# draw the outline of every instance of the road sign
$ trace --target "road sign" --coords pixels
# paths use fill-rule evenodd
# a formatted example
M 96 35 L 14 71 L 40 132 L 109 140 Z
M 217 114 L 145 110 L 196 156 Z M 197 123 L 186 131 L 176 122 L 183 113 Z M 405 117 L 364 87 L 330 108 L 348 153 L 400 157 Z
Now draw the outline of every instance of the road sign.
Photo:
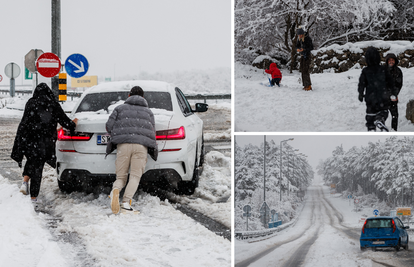
M 265 212 L 269 214 L 270 210 L 270 209 L 266 202 L 263 202 L 262 207 L 261 205 L 260 211 L 261 213 L 265 213 Z
M 375 216 L 379 215 L 379 210 L 375 209 L 373 212 L 373 213 Z
M 251 210 L 251 206 L 250 205 L 246 205 L 243 207 L 243 211 L 247 213 L 249 213 Z
M 25 69 L 25 79 L 28 80 L 32 80 L 33 78 L 33 73 L 31 73 L 26 67 Z
M 351 199 L 352 197 L 352 195 L 348 195 L 348 199 Z
M 354 203 L 357 204 L 359 203 L 359 199 L 354 199 Z
M 390 216 L 393 217 L 395 217 L 397 215 L 397 211 L 395 210 L 391 210 L 390 212 Z
M 94 86 L 98 84 L 98 76 L 94 75 L 96 76 L 84 76 L 80 78 L 71 78 L 71 87 L 90 87 Z
M 12 63 L 7 64 L 4 71 L 7 77 L 10 77 L 8 78 L 13 79 L 19 76 L 20 74 L 20 68 L 17 64 L 12 62 Z
M 32 73 L 36 73 L 36 61 L 38 57 L 44 53 L 42 50 L 38 49 L 31 49 L 25 56 L 25 67 Z
M 39 73 L 40 74 L 45 77 L 50 78 L 56 76 L 60 71 L 61 67 L 61 63 L 59 58 L 57 55 L 48 52 L 43 54 L 37 59 L 36 64 L 37 69 Z
M 271 210 L 271 214 L 273 215 L 277 213 L 276 212 L 273 208 L 273 210 Z
M 410 216 L 411 214 L 411 208 L 397 208 L 396 214 L 400 216 Z
M 336 188 L 336 184 L 331 184 L 331 188 Z
M 87 60 L 83 55 L 79 54 L 72 54 L 66 59 L 65 64 L 65 68 L 68 75 L 74 78 L 79 78 L 83 76 L 87 73 L 89 66 L 89 64 Z
M 0 82 L 1 82 L 3 78 L 0 74 Z

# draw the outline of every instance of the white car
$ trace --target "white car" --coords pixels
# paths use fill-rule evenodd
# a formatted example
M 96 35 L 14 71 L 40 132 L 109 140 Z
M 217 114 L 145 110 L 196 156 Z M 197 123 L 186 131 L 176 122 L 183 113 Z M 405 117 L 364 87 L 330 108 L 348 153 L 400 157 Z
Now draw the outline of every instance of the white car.
M 192 194 L 198 185 L 199 174 L 201 174 L 204 156 L 203 131 L 203 121 L 193 112 L 205 112 L 208 108 L 207 104 L 197 103 L 194 111 L 181 90 L 166 82 L 150 81 L 123 81 L 106 83 L 95 86 L 84 92 L 72 111 L 70 117 L 79 119 L 74 136 L 64 129 L 59 130 L 57 145 L 57 165 L 58 183 L 61 190 L 65 192 L 71 192 L 75 190 L 91 192 L 101 184 L 114 182 L 116 178 L 115 170 L 116 150 L 105 158 L 106 150 L 106 145 L 110 137 L 106 130 L 105 125 L 111 113 L 116 106 L 121 104 L 127 99 L 130 89 L 138 84 L 144 91 L 144 96 L 155 117 L 156 136 L 158 148 L 158 158 L 155 162 L 149 155 L 145 171 L 140 182 L 142 186 L 154 184 L 168 186 L 183 194 Z

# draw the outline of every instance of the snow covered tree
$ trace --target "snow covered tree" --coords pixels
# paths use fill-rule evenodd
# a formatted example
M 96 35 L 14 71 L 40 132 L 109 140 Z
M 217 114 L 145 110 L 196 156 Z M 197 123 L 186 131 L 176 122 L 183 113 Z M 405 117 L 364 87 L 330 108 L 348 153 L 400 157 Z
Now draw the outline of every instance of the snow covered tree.
M 290 71 L 296 67 L 296 43 L 297 39 L 296 30 L 298 26 L 303 26 L 310 34 L 313 40 L 315 48 L 320 47 L 336 42 L 346 42 L 350 40 L 357 40 L 379 38 L 380 32 L 391 20 L 390 13 L 396 10 L 393 4 L 387 0 L 235 0 L 235 54 L 236 60 L 243 62 L 254 52 L 258 55 L 267 55 L 277 59 L 283 63 L 290 62 Z M 250 64 L 253 59 L 249 57 Z

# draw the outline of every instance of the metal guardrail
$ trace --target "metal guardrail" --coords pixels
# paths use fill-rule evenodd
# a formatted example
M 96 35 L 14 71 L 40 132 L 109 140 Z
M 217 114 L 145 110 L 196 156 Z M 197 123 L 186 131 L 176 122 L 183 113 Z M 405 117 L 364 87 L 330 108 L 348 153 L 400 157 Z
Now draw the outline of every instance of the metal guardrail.
M 194 94 L 188 94 L 190 95 L 185 95 L 188 100 L 204 100 L 204 103 L 206 103 L 206 100 L 212 100 L 231 99 L 231 94 L 198 94 L 192 95 Z M 20 94 L 24 95 L 25 94 L 32 94 L 32 90 L 30 89 L 15 89 L 15 93 L 16 95 Z M 72 101 L 74 97 L 79 97 L 81 96 L 83 92 L 74 92 L 68 91 L 67 94 L 68 98 L 70 96 Z M 11 90 L 7 89 L 0 89 L 0 93 L 3 94 L 9 94 Z

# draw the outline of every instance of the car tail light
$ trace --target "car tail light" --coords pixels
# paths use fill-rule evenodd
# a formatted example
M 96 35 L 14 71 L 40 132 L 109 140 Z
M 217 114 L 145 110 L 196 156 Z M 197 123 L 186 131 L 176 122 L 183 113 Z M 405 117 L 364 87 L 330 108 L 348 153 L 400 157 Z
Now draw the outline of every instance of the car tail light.
M 393 234 L 395 232 L 396 228 L 396 226 L 394 220 L 392 218 L 392 220 Z
M 156 131 L 156 139 L 159 140 L 176 140 L 185 139 L 185 130 L 183 126 L 179 127 L 181 128 L 176 129 L 164 130 L 160 131 Z
M 365 226 L 367 222 L 367 220 L 365 220 L 365 222 L 362 228 L 362 232 L 365 233 L 364 230 L 365 230 Z
M 72 135 L 69 133 L 71 132 L 63 129 L 62 129 L 58 131 L 58 140 L 63 141 L 88 141 L 91 139 L 92 133 L 88 133 L 76 132 Z

